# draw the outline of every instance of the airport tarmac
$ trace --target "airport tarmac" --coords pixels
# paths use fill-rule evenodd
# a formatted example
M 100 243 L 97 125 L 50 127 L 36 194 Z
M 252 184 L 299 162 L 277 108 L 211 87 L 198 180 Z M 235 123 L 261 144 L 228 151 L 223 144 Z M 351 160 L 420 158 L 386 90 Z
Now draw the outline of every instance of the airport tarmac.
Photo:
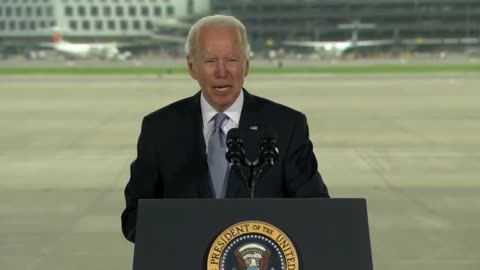
M 250 75 L 245 86 L 251 92 L 296 108 L 307 115 L 312 139 L 322 175 L 329 188 L 332 197 L 362 197 L 367 199 L 374 265 L 377 270 L 435 269 L 480 270 L 480 141 L 480 74 L 436 73 L 431 74 L 335 75 Z M 129 177 L 129 165 L 134 160 L 141 121 L 144 115 L 180 98 L 194 94 L 199 87 L 188 76 L 0 76 L 0 270 L 43 270 L 70 269 L 109 270 L 132 269 L 133 245 L 123 238 L 120 229 L 120 215 L 124 206 L 123 189 Z
M 480 58 L 461 54 L 450 54 L 445 58 L 441 58 L 437 55 L 433 54 L 429 55 L 417 55 L 414 57 L 405 57 L 391 58 L 393 57 L 377 58 L 345 59 L 335 58 L 310 58 L 304 55 L 304 58 L 299 59 L 290 57 L 278 59 L 269 59 L 258 57 L 251 59 L 251 67 L 277 67 L 280 61 L 283 67 L 353 67 L 375 65 L 460 65 L 478 65 L 480 62 Z M 154 67 L 164 68 L 169 67 L 186 67 L 185 58 L 184 56 L 172 58 L 153 54 L 140 56 L 124 61 L 104 61 L 96 59 L 87 59 L 67 60 L 62 57 L 54 55 L 45 59 L 28 60 L 21 56 L 11 57 L 7 59 L 0 59 L 0 68 L 53 68 L 64 67 L 68 68 L 75 67 L 113 67 L 117 68 Z

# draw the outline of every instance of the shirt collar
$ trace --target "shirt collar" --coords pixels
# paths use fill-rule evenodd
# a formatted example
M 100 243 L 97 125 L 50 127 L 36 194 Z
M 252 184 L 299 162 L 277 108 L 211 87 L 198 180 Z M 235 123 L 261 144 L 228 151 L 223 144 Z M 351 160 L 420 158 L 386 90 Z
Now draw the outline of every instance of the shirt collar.
M 241 113 L 243 107 L 244 97 L 243 89 L 241 89 L 240 94 L 232 105 L 223 112 L 228 116 L 230 120 L 234 122 L 237 127 L 239 124 Z M 200 102 L 202 113 L 203 123 L 203 127 L 206 127 L 209 122 L 212 118 L 217 112 L 207 101 L 204 96 L 202 91 L 201 93 Z

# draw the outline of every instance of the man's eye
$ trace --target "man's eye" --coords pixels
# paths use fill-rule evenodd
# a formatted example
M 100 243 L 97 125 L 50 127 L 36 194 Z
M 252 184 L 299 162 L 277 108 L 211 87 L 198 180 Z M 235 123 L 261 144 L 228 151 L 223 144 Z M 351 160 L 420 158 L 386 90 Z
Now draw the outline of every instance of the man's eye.
M 238 60 L 236 58 L 232 58 L 227 60 L 230 62 L 235 62 Z
M 212 59 L 208 59 L 210 60 L 205 60 L 205 63 L 213 63 L 216 61 Z

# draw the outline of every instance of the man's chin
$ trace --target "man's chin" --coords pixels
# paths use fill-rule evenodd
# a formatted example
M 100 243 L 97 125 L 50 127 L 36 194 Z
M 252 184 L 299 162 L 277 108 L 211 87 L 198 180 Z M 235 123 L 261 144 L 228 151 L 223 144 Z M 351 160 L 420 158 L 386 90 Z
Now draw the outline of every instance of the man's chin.
M 231 106 L 234 103 L 235 99 L 230 95 L 228 96 L 218 97 L 214 99 L 215 106 L 217 110 L 219 109 L 223 111 L 224 110 Z

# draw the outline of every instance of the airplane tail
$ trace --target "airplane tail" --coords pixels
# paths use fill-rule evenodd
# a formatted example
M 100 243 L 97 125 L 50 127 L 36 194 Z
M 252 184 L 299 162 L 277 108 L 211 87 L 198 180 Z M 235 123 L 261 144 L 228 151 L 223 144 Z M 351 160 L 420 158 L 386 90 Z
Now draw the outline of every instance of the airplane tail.
M 55 32 L 53 36 L 53 42 L 56 43 L 61 43 L 63 40 L 62 34 L 58 32 Z

